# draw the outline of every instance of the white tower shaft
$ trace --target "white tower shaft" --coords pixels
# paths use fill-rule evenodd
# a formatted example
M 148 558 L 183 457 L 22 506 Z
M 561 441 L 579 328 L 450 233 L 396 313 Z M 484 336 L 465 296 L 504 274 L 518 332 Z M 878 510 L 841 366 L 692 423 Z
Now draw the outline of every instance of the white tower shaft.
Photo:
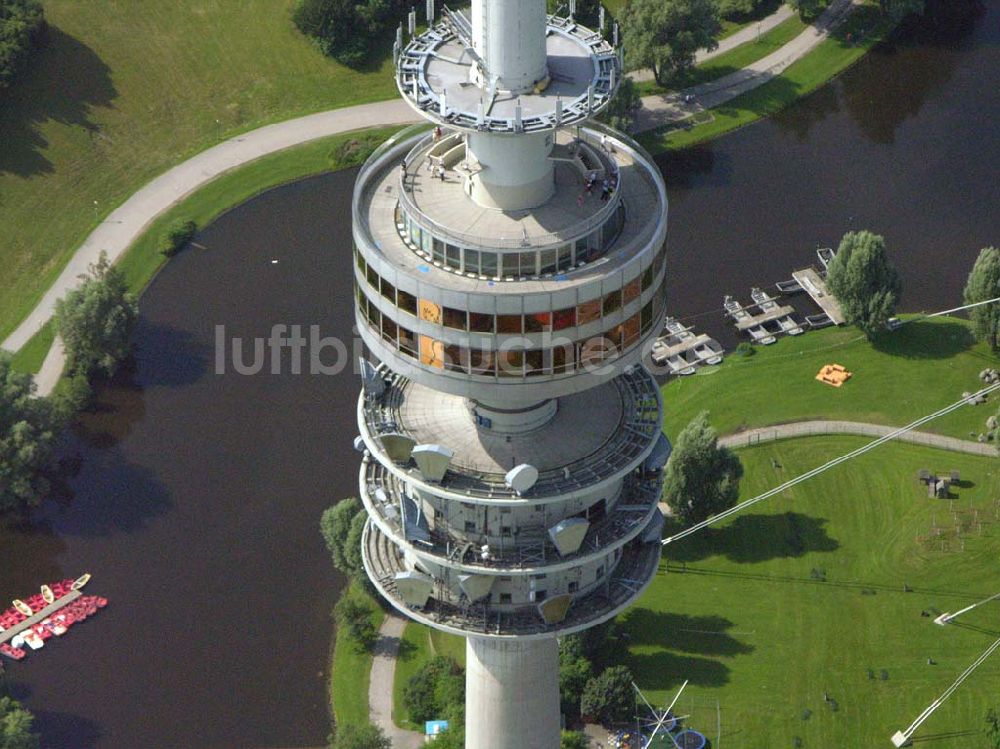
M 517 94 L 532 90 L 536 83 L 547 77 L 546 31 L 546 12 L 544 0 L 473 0 L 472 11 L 473 48 L 484 63 L 482 72 L 485 77 L 481 85 L 486 89 L 492 89 L 494 82 L 497 90 Z
M 529 641 L 499 640 L 468 637 L 466 651 L 466 749 L 555 749 L 560 743 L 559 675 L 558 646 L 555 638 Z

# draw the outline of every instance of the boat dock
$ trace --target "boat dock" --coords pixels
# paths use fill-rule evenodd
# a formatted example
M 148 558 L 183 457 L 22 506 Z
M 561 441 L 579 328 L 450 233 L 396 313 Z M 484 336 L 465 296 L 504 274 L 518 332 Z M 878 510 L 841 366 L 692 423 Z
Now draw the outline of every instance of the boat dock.
M 6 643 L 18 634 L 37 624 L 74 601 L 82 595 L 81 590 L 73 590 L 59 598 L 36 613 L 15 625 L 7 629 L 0 631 L 0 644 Z
M 738 331 L 742 332 L 752 328 L 760 326 L 765 323 L 779 319 L 793 314 L 795 311 L 793 307 L 787 305 L 783 305 L 763 313 L 753 315 L 748 312 L 748 316 L 739 319 L 735 321 L 735 325 Z
M 699 334 L 670 346 L 662 345 L 655 346 L 655 354 L 657 358 L 664 359 L 684 353 L 706 343 L 711 340 L 709 336 L 705 334 Z
M 825 281 L 814 268 L 810 268 L 796 271 L 792 274 L 794 280 L 797 281 L 834 324 L 841 325 L 846 321 L 839 303 L 829 291 Z

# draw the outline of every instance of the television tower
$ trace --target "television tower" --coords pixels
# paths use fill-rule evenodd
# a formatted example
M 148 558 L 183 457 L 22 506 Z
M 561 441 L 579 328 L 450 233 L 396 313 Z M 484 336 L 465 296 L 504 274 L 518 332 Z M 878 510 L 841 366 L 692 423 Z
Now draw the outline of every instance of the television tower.
M 473 0 L 470 15 L 445 9 L 438 23 L 428 0 L 428 30 L 415 35 L 416 15 L 410 12 L 408 44 L 399 30 L 394 54 L 399 92 L 430 125 L 415 126 L 384 143 L 360 170 L 353 197 L 356 315 L 360 333 L 375 363 L 363 362 L 363 390 L 358 406 L 361 496 L 369 517 L 363 540 L 364 567 L 380 594 L 409 618 L 467 638 L 466 745 L 468 749 L 558 749 L 560 739 L 557 637 L 589 628 L 615 616 L 639 596 L 658 569 L 662 520 L 657 504 L 670 445 L 661 431 L 662 407 L 658 386 L 641 361 L 662 326 L 667 198 L 663 181 L 650 156 L 628 137 L 592 120 L 612 98 L 622 74 L 620 53 L 602 32 L 546 11 L 545 0 Z

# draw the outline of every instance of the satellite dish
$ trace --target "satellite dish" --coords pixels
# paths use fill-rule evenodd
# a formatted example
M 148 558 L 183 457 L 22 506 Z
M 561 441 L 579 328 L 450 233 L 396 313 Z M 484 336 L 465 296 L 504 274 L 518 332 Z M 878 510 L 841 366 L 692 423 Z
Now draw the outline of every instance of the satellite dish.
M 354 449 L 359 452 L 363 453 L 367 450 L 363 439 L 359 434 L 354 438 L 353 445 Z
M 450 449 L 439 444 L 419 444 L 412 449 L 411 455 L 424 478 L 429 481 L 440 482 L 443 478 L 455 453 Z
M 538 469 L 532 465 L 525 463 L 517 466 L 510 470 L 505 476 L 505 482 L 516 494 L 520 495 L 528 491 L 534 486 L 538 479 L 539 475 Z

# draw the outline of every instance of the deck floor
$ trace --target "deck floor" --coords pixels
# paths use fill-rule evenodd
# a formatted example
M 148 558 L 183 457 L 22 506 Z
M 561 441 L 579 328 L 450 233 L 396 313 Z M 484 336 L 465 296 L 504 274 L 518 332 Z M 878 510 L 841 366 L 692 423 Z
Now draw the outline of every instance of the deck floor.
M 7 642 L 15 636 L 45 619 L 75 600 L 83 594 L 78 590 L 74 590 L 57 599 L 51 604 L 14 626 L 8 629 L 0 631 L 0 644 Z

